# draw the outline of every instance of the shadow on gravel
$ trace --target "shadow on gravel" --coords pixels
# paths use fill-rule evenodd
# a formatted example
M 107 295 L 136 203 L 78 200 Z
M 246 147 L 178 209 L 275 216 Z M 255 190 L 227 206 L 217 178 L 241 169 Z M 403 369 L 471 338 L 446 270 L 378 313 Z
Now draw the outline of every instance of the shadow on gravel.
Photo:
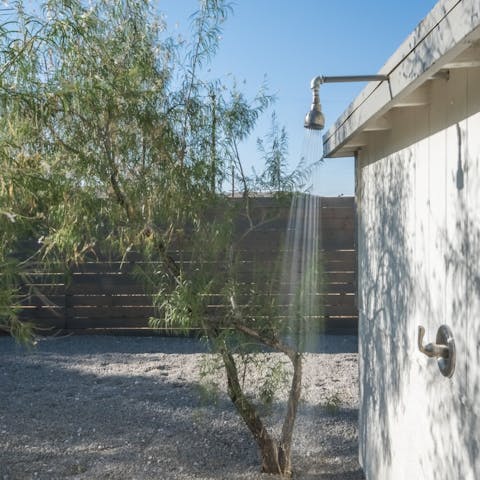
M 332 334 L 323 334 L 318 336 L 315 342 L 314 348 L 309 349 L 307 353 L 329 353 L 333 354 L 340 353 L 358 353 L 358 335 Z
M 174 478 L 174 474 L 190 472 L 191 475 L 208 475 L 213 469 L 218 472 L 243 469 L 257 464 L 257 454 L 247 432 L 226 405 L 215 407 L 202 405 L 195 386 L 156 377 L 145 377 L 141 371 L 131 376 L 105 376 L 83 373 L 56 363 L 59 359 L 48 356 L 39 361 L 32 355 L 17 356 L 13 362 L 2 362 L 3 387 L 0 396 L 0 479 L 36 478 L 41 479 L 65 478 L 65 476 L 85 474 L 85 478 L 98 478 L 112 470 L 115 478 L 130 478 L 130 474 L 141 472 L 147 478 Z
M 58 350 L 58 344 L 62 343 L 62 348 L 67 349 L 72 346 L 77 354 L 118 353 L 159 353 L 182 354 L 209 353 L 208 343 L 203 339 L 192 337 L 178 337 L 157 335 L 152 337 L 140 336 L 128 336 L 128 342 L 125 342 L 125 336 L 103 335 L 71 335 L 62 336 L 40 337 L 35 352 L 54 352 Z M 358 337 L 354 335 L 343 335 L 326 334 L 318 336 L 314 346 L 307 353 L 358 353 Z M 20 354 L 25 353 L 25 348 L 15 344 L 8 336 L 0 336 L 0 353 L 10 353 L 15 352 Z
M 106 342 L 77 337 L 41 341 L 37 350 L 26 352 L 5 339 L 0 340 L 0 480 L 24 479 L 53 480 L 69 477 L 76 479 L 119 479 L 140 478 L 145 480 L 192 479 L 257 479 L 260 464 L 256 447 L 248 431 L 226 399 L 220 398 L 216 405 L 202 403 L 197 385 L 182 377 L 182 365 L 162 364 L 162 354 L 202 352 L 193 339 L 176 340 L 157 338 L 145 342 L 146 338 Z M 328 437 L 329 429 L 335 430 L 334 424 L 341 423 L 344 429 L 355 429 L 358 414 L 355 409 L 342 410 L 333 416 L 325 415 L 320 408 L 306 405 L 304 423 L 313 443 L 322 437 L 321 457 L 338 456 L 346 465 L 338 475 L 301 476 L 297 478 L 356 479 L 361 477 L 349 477 L 351 464 L 356 462 L 356 435 L 348 439 Z M 305 451 L 297 450 L 293 458 L 301 468 L 313 459 Z M 114 373 L 121 363 L 125 372 L 121 375 Z M 57 342 L 65 342 L 59 354 Z M 303 428 L 299 421 L 299 436 Z
M 75 353 L 82 354 L 125 353 L 139 354 L 154 353 L 183 354 L 208 353 L 208 346 L 204 340 L 194 337 L 152 336 L 148 337 L 144 336 L 104 335 L 80 335 L 69 334 L 62 336 L 40 337 L 34 351 L 47 352 L 54 352 L 58 351 L 58 344 L 61 344 L 63 350 L 67 351 L 71 346 Z M 25 349 L 11 342 L 8 342 L 15 346 L 15 351 L 19 353 L 25 352 Z M 0 349 L 4 347 L 1 342 L 0 344 Z
M 330 474 L 329 473 L 325 473 L 320 476 L 317 474 L 310 474 L 302 475 L 302 480 L 362 480 L 365 478 L 362 469 L 356 469 L 354 470 L 346 471 L 338 473 L 334 473 Z

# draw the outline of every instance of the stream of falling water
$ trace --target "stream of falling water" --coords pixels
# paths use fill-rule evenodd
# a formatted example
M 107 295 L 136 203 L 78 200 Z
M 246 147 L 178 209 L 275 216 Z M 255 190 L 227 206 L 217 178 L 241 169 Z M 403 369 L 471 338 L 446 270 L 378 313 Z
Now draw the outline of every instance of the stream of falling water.
M 323 159 L 323 149 L 322 132 L 317 130 L 306 130 L 302 144 L 301 158 L 306 165 L 316 165 L 320 163 Z M 318 167 L 316 173 L 318 173 Z
M 323 269 L 321 251 L 321 197 L 308 193 L 296 193 L 292 199 L 285 243 L 282 273 L 282 281 L 287 308 L 287 340 L 299 351 L 313 351 L 318 343 L 318 337 L 323 330 L 321 293 L 323 289 Z M 303 142 L 302 157 L 306 165 L 316 164 L 320 164 L 322 159 L 322 144 L 320 132 L 314 131 L 307 131 Z M 315 170 L 319 170 L 320 166 L 316 165 Z M 316 173 L 310 177 L 315 178 Z

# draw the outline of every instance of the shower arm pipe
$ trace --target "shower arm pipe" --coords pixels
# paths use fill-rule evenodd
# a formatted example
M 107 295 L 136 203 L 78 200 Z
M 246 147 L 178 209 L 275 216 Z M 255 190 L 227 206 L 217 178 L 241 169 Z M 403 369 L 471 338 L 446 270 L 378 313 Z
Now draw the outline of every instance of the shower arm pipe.
M 311 83 L 311 87 L 313 95 L 312 104 L 305 118 L 304 125 L 305 128 L 313 130 L 323 130 L 325 123 L 325 118 L 321 108 L 319 91 L 320 89 L 320 85 L 324 83 L 347 82 L 372 81 L 384 81 L 389 79 L 388 75 L 357 75 L 353 76 L 318 76 L 312 79 Z
M 389 79 L 389 75 L 376 74 L 378 75 L 363 75 L 341 76 L 318 76 L 313 79 L 311 83 L 311 88 L 318 88 L 321 84 L 326 83 L 335 83 L 350 82 L 373 81 L 385 81 Z

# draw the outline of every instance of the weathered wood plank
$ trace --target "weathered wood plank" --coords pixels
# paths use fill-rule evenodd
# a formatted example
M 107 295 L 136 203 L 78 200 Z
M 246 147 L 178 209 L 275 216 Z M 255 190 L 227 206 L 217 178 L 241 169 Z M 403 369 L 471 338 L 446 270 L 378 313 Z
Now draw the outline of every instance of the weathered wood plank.
M 151 306 L 77 306 L 72 308 L 73 316 L 77 319 L 81 318 L 88 319 L 86 318 L 95 319 L 108 319 L 112 318 L 127 319 L 135 319 L 140 318 L 147 319 L 155 314 L 155 309 Z
M 149 327 L 148 318 L 144 317 L 96 317 L 87 316 L 83 317 L 75 317 L 68 320 L 68 330 L 89 329 L 103 329 L 107 330 L 116 329 L 146 328 Z
M 330 317 L 355 316 L 358 316 L 358 311 L 355 307 L 348 305 L 332 305 L 324 307 L 324 314 Z
M 134 277 L 127 274 L 76 274 L 73 275 L 71 283 L 68 290 L 71 295 L 81 295 L 102 293 L 106 295 L 117 294 L 146 294 L 146 287 Z
M 47 328 L 65 328 L 65 312 L 63 308 L 47 308 L 38 307 L 34 308 L 26 308 L 21 311 L 19 315 L 20 320 L 34 323 L 36 327 Z
M 70 308 L 93 306 L 93 307 L 100 306 L 118 307 L 123 306 L 129 307 L 138 306 L 142 306 L 151 307 L 153 300 L 151 296 L 145 295 L 76 295 L 72 297 Z
M 354 197 L 345 196 L 343 197 L 321 197 L 321 208 L 353 208 L 354 204 Z
M 325 273 L 325 282 L 330 285 L 335 284 L 341 284 L 350 283 L 354 282 L 355 276 L 355 272 L 342 272 L 333 271 Z
M 39 297 L 35 295 L 29 295 L 24 297 L 20 297 L 18 300 L 19 305 L 26 307 L 32 307 L 53 306 L 62 307 L 64 306 L 65 296 L 63 295 L 54 295 Z
M 54 296 L 61 296 L 65 294 L 65 285 L 47 284 L 37 284 L 33 285 L 21 285 L 19 289 L 20 295 L 38 295 L 44 296 L 48 298 Z

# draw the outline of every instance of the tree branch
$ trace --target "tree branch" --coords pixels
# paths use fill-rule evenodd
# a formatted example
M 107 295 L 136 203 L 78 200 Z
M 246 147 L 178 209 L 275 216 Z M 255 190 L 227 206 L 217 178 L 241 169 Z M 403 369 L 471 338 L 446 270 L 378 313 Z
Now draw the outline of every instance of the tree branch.
M 234 154 L 234 160 L 235 162 L 238 166 L 240 173 L 241 178 L 244 188 L 243 197 L 247 199 L 248 199 L 248 186 L 242 163 L 240 159 L 240 156 L 237 143 L 235 139 L 234 138 L 231 142 L 235 156 Z M 248 204 L 247 207 L 248 209 Z
M 272 348 L 287 355 L 292 362 L 294 363 L 298 354 L 295 350 L 285 344 L 278 339 L 270 338 L 262 335 L 257 331 L 247 326 L 242 323 L 242 318 L 239 312 L 233 295 L 230 296 L 230 301 L 235 317 L 234 328 L 238 331 L 262 343 L 267 346 Z
M 108 119 L 104 129 L 103 140 L 106 156 L 110 169 L 110 182 L 118 202 L 125 211 L 129 221 L 133 219 L 134 215 L 133 209 L 121 187 L 119 181 L 119 173 L 112 150 L 110 135 L 110 122 Z

